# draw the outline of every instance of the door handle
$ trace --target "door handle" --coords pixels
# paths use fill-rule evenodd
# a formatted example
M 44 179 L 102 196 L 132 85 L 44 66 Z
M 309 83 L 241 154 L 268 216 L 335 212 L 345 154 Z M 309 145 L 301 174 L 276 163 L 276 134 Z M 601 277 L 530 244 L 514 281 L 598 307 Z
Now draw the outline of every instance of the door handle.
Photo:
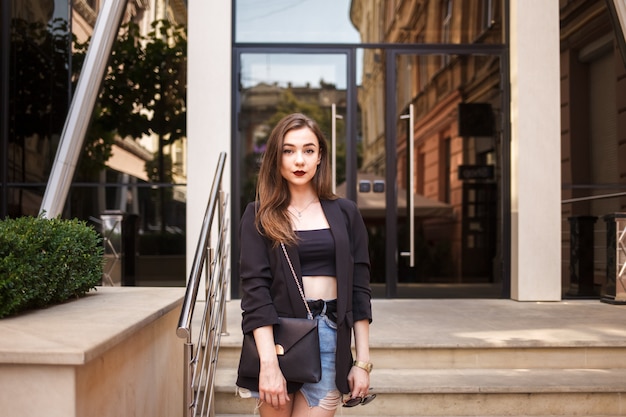
M 336 144 L 337 136 L 336 132 L 337 128 L 336 119 L 343 119 L 342 115 L 337 114 L 336 108 L 336 104 L 332 102 L 331 109 L 331 143 L 332 157 L 331 162 L 332 184 L 332 192 L 335 193 L 336 191 L 336 164 L 337 166 L 336 157 L 336 152 L 337 148 Z
M 414 175 L 415 171 L 414 154 L 414 104 L 409 104 L 409 113 L 400 116 L 400 119 L 408 119 L 409 124 L 408 129 L 409 134 L 408 137 L 408 163 L 409 169 L 407 185 L 407 191 L 408 197 L 407 199 L 409 223 L 409 251 L 400 253 L 401 256 L 409 257 L 409 267 L 415 267 L 415 236 L 414 224 L 415 220 L 414 189 Z

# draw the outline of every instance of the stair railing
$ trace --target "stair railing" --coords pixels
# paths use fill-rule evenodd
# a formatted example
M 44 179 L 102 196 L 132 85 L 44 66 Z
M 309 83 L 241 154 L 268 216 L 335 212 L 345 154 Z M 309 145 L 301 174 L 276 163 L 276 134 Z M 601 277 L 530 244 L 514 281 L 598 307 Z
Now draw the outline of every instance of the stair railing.
M 178 337 L 185 339 L 184 352 L 184 417 L 215 416 L 214 397 L 215 374 L 221 337 L 226 331 L 225 312 L 229 272 L 227 268 L 228 247 L 227 240 L 228 220 L 226 216 L 226 198 L 222 188 L 222 179 L 226 156 L 223 151 L 219 157 L 206 212 L 204 217 L 180 315 L 176 333 Z M 203 271 L 205 275 L 205 302 L 201 317 L 194 321 L 194 313 L 196 305 L 200 306 L 197 297 Z M 192 332 L 192 322 L 199 325 L 199 329 Z M 214 225 L 214 218 L 217 213 L 217 221 Z M 191 341 L 195 335 L 196 342 Z M 216 233 L 213 238 L 212 232 Z

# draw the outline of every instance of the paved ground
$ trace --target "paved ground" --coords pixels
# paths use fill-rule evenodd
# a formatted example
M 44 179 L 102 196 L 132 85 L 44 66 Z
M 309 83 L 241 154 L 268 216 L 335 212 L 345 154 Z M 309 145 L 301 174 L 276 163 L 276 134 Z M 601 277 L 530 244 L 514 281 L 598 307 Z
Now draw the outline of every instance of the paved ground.
M 381 346 L 413 346 L 418 345 L 426 347 L 484 346 L 626 346 L 626 306 L 606 304 L 596 300 L 570 300 L 558 302 L 521 302 L 497 299 L 374 299 L 373 304 L 374 320 L 371 327 L 371 344 Z M 228 330 L 230 335 L 222 338 L 224 344 L 237 344 L 241 342 L 239 300 L 231 300 L 228 304 Z

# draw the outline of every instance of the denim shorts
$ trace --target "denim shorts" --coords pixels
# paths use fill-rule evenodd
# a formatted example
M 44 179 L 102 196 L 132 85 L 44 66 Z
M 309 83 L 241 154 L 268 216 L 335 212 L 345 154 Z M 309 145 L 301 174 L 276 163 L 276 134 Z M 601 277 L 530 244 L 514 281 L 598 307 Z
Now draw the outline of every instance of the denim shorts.
M 335 361 L 337 338 L 337 325 L 323 313 L 315 317 L 318 322 L 318 327 L 320 343 L 320 354 L 322 370 L 322 377 L 320 381 L 316 383 L 304 383 L 300 390 L 310 407 L 315 407 L 319 406 L 328 410 L 333 410 L 337 408 L 341 399 L 341 395 L 336 387 L 335 378 L 336 373 L 335 368 Z M 259 393 L 247 390 L 239 387 L 236 392 L 243 398 L 253 397 L 258 399 L 260 397 Z
M 300 391 L 306 399 L 309 406 L 311 407 L 320 406 L 323 402 L 323 408 L 328 409 L 335 409 L 340 402 L 341 396 L 336 386 L 335 380 L 336 374 L 335 366 L 336 358 L 337 332 L 337 325 L 325 315 L 321 314 L 317 316 L 320 342 L 320 354 L 322 370 L 322 377 L 320 381 L 316 383 L 307 383 L 303 385 Z

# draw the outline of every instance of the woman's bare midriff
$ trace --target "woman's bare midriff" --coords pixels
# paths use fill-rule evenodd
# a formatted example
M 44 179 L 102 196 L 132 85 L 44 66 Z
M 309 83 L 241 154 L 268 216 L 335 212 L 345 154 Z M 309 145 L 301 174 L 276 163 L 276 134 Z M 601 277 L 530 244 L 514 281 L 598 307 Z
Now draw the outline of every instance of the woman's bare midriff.
M 337 298 L 337 282 L 336 277 L 330 276 L 303 276 L 303 283 L 305 296 L 310 299 L 316 299 L 331 300 Z

